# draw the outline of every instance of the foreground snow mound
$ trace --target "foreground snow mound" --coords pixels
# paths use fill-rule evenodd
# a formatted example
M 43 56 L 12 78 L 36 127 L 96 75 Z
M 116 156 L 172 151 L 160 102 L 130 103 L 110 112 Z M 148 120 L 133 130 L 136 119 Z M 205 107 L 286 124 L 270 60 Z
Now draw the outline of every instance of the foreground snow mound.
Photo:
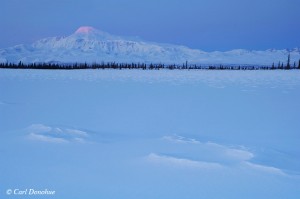
M 80 27 L 74 33 L 69 36 L 63 37 L 55 37 L 42 39 L 30 45 L 20 45 L 0 50 L 0 62 L 17 62 L 21 61 L 26 63 L 39 62 L 54 62 L 73 63 L 77 62 L 81 63 L 106 62 L 125 62 L 130 63 L 134 62 L 153 63 L 180 64 L 187 62 L 198 64 L 224 64 L 255 65 L 270 65 L 274 62 L 286 62 L 288 54 L 290 53 L 292 62 L 297 62 L 300 58 L 299 49 L 287 50 L 274 50 L 274 49 L 263 51 L 251 51 L 240 49 L 224 52 L 214 51 L 216 52 L 207 52 L 182 46 L 167 44 L 163 44 L 144 41 L 140 39 L 117 36 L 98 30 L 92 27 Z

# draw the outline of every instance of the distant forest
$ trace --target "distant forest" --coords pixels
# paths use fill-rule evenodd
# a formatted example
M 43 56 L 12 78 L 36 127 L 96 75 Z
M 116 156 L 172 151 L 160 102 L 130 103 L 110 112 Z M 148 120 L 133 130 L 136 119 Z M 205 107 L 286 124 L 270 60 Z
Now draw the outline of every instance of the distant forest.
M 202 69 L 211 70 L 277 70 L 281 70 L 300 69 L 300 59 L 296 65 L 295 61 L 292 65 L 290 62 L 290 54 L 286 63 L 280 62 L 277 64 L 273 63 L 272 65 L 268 66 L 258 66 L 252 65 L 254 66 L 246 65 L 248 66 L 230 65 L 206 65 L 188 64 L 187 61 L 181 65 L 172 64 L 166 65 L 168 64 L 160 64 L 130 63 L 126 63 L 106 62 L 89 64 L 85 63 L 75 63 L 71 64 L 59 63 L 33 63 L 27 64 L 20 62 L 18 64 L 14 63 L 0 63 L 0 68 L 19 69 L 60 69 L 64 70 L 87 69 L 131 69 L 154 70 L 166 69 L 173 70 L 177 69 L 184 70 Z

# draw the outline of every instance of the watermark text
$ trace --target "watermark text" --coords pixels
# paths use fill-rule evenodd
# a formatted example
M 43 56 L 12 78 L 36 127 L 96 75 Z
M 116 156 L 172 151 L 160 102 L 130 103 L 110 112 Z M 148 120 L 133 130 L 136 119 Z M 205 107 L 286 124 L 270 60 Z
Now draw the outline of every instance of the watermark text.
M 56 191 L 54 190 L 42 189 L 38 189 L 40 190 L 29 188 L 24 189 L 20 189 L 16 188 L 18 189 L 7 189 L 6 192 L 7 195 L 20 195 L 18 196 L 27 195 L 55 195 Z

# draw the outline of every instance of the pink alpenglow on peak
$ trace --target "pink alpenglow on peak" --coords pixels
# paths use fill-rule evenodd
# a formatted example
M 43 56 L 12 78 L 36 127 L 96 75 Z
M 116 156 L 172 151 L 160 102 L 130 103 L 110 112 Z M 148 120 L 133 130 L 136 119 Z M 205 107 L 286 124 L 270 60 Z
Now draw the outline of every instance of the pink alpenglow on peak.
M 75 33 L 85 34 L 90 33 L 96 30 L 95 28 L 88 26 L 83 26 L 79 28 L 78 28 Z

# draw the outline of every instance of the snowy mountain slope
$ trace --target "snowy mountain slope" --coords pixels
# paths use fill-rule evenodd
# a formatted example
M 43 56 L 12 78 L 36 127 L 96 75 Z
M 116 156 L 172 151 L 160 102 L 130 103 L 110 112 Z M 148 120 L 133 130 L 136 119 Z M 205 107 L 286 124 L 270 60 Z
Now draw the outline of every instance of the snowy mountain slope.
M 285 50 L 251 51 L 239 49 L 225 52 L 214 51 L 216 52 L 206 52 L 182 46 L 149 42 L 134 38 L 127 38 L 119 36 L 115 36 L 102 31 L 97 30 L 91 27 L 80 27 L 76 32 L 69 36 L 65 37 L 55 37 L 42 39 L 30 45 L 19 45 L 4 49 L 0 49 L 0 62 L 17 62 L 21 61 L 26 63 L 39 62 L 85 62 L 89 63 L 96 62 L 125 62 L 168 63 L 181 64 L 187 62 L 201 64 L 247 64 L 270 65 L 274 62 L 286 62 L 288 53 L 290 53 L 292 62 L 300 60 L 300 50 L 297 48 L 291 51 Z

